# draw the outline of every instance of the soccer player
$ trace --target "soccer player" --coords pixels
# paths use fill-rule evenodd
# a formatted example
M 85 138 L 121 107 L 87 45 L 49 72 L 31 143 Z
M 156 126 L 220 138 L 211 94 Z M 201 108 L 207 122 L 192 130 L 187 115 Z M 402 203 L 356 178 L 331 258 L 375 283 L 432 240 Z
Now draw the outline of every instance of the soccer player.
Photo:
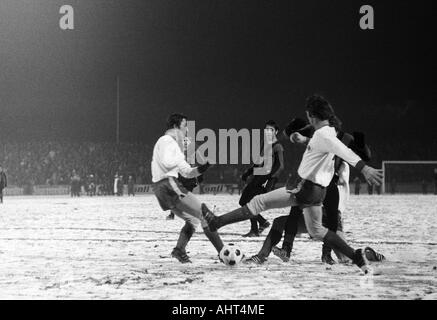
M 171 254 L 182 263 L 187 263 L 191 261 L 186 252 L 186 247 L 200 221 L 205 234 L 214 246 L 218 253 L 222 250 L 223 244 L 217 232 L 209 229 L 207 223 L 202 216 L 201 211 L 201 204 L 193 194 L 187 190 L 177 179 L 179 174 L 186 178 L 191 178 L 198 177 L 207 170 L 210 165 L 208 162 L 202 165 L 193 168 L 186 162 L 183 150 L 183 143 L 185 135 L 187 119 L 183 114 L 173 114 L 168 118 L 167 125 L 167 130 L 164 135 L 159 138 L 154 147 L 151 168 L 152 173 L 153 191 L 163 211 L 171 210 L 179 217 L 186 222 L 181 231 L 176 245 Z
M 372 271 L 362 249 L 355 250 L 351 247 L 340 237 L 335 233 L 322 226 L 322 204 L 326 194 L 326 188 L 330 183 L 335 171 L 334 162 L 334 156 L 338 156 L 359 170 L 368 182 L 374 184 L 380 184 L 382 178 L 378 170 L 366 165 L 361 158 L 338 139 L 335 128 L 330 126 L 330 121 L 336 117 L 333 109 L 326 99 L 316 94 L 307 99 L 306 108 L 306 114 L 309 122 L 313 127 L 315 131 L 307 146 L 298 169 L 299 180 L 290 188 L 280 188 L 265 194 L 256 196 L 246 205 L 221 216 L 216 216 L 202 203 L 202 213 L 208 223 L 210 230 L 216 230 L 225 225 L 249 219 L 266 210 L 285 207 L 298 206 L 302 208 L 306 227 L 310 236 L 314 239 L 322 241 L 330 247 L 345 255 L 366 274 Z M 295 142 L 307 141 L 304 136 L 296 132 L 290 138 Z
M 3 191 L 7 186 L 7 178 L 6 174 L 3 169 L 2 165 L 0 165 L 0 203 L 3 203 Z
M 261 167 L 263 164 L 256 165 L 248 169 L 242 176 L 243 181 L 250 180 L 243 191 L 239 202 L 240 206 L 244 206 L 256 195 L 268 192 L 274 189 L 280 174 L 284 168 L 284 159 L 283 155 L 284 151 L 283 147 L 277 138 L 279 127 L 273 120 L 269 120 L 265 125 L 266 139 L 268 143 L 272 144 L 272 166 L 270 172 L 264 175 L 253 175 L 254 169 L 256 167 Z M 242 236 L 244 237 L 255 237 L 260 235 L 262 231 L 269 227 L 270 223 L 259 213 L 255 218 L 250 218 L 251 226 L 250 232 Z

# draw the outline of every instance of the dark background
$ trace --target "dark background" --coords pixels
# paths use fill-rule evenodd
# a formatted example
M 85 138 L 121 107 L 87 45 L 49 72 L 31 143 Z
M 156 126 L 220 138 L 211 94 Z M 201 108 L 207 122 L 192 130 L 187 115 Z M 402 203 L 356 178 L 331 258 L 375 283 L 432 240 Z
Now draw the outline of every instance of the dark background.
M 120 76 L 120 141 L 139 141 L 152 144 L 163 131 L 166 117 L 173 112 L 183 112 L 196 121 L 196 128 L 260 128 L 267 119 L 275 119 L 283 127 L 291 117 L 303 115 L 305 97 L 315 92 L 324 94 L 332 103 L 347 130 L 365 130 L 370 142 L 391 144 L 404 143 L 419 159 L 427 160 L 429 153 L 422 154 L 427 142 L 437 141 L 434 125 L 436 115 L 435 56 L 434 12 L 431 1 L 374 1 L 362 0 L 322 1 L 160 0 L 69 0 L 75 11 L 75 31 L 59 29 L 59 9 L 66 1 L 48 0 L 1 0 L 0 5 L 0 141 L 63 139 L 79 141 L 115 141 L 116 107 L 116 76 Z M 359 28 L 360 6 L 371 4 L 375 11 L 375 30 L 364 31 Z

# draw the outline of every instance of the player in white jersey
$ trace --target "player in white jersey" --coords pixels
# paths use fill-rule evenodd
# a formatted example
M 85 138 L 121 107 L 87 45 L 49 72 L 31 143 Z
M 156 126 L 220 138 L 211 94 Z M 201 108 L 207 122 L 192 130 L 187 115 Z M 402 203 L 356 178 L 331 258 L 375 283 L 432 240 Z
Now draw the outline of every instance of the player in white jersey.
M 244 262 L 249 263 L 254 263 L 261 264 L 265 262 L 272 251 L 277 256 L 285 262 L 289 261 L 294 242 L 295 236 L 299 233 L 307 233 L 303 216 L 302 209 L 297 206 L 291 208 L 289 215 L 281 216 L 274 219 L 273 224 L 259 252 Z M 341 213 L 344 212 L 349 194 L 349 165 L 336 156 L 335 159 L 335 174 L 326 190 L 326 194 L 323 204 L 323 212 L 322 225 L 332 231 L 337 233 L 343 238 Z M 337 136 L 345 145 L 349 147 L 361 157 L 364 161 L 369 161 L 371 155 L 370 150 L 364 142 L 364 134 L 356 132 L 351 135 L 341 131 L 341 121 L 337 118 L 329 123 L 337 129 Z M 289 139 L 292 133 L 298 132 L 307 138 L 307 143 L 314 132 L 309 130 L 305 121 L 295 117 L 287 126 L 283 135 Z M 331 257 L 331 249 L 325 244 L 323 244 L 322 251 L 322 262 L 329 264 L 334 264 L 335 260 Z M 386 258 L 369 247 L 366 247 L 365 252 L 369 261 L 381 261 Z M 349 261 L 346 257 L 335 251 L 340 261 L 343 262 Z M 283 245 L 281 249 L 276 246 L 280 241 L 285 230 Z
M 307 118 L 315 131 L 307 146 L 298 170 L 298 174 L 300 178 L 293 188 L 280 188 L 268 193 L 256 196 L 245 206 L 221 216 L 216 216 L 208 209 L 206 205 L 202 203 L 202 214 L 208 222 L 210 230 L 216 230 L 225 225 L 245 220 L 255 216 L 259 213 L 271 209 L 298 206 L 303 209 L 306 228 L 313 239 L 319 240 L 348 257 L 366 274 L 370 271 L 367 260 L 362 249 L 354 250 L 340 237 L 335 233 L 322 226 L 322 204 L 326 194 L 326 188 L 329 184 L 334 174 L 334 156 L 339 157 L 353 166 L 363 174 L 368 183 L 379 185 L 382 178 L 380 173 L 375 169 L 366 165 L 357 154 L 347 147 L 338 139 L 335 128 L 330 126 L 330 122 L 335 116 L 334 110 L 328 102 L 322 96 L 312 96 L 307 99 L 306 110 Z M 293 133 L 292 140 L 296 142 L 301 142 L 307 140 L 300 133 Z
M 186 246 L 194 233 L 196 228 L 200 222 L 205 234 L 214 246 L 218 253 L 222 250 L 223 244 L 217 232 L 209 230 L 208 225 L 202 216 L 201 211 L 201 204 L 193 194 L 186 189 L 178 179 L 179 174 L 186 178 L 192 178 L 197 177 L 204 173 L 210 166 L 208 162 L 202 165 L 196 167 L 192 167 L 186 162 L 183 150 L 183 146 L 186 128 L 186 116 L 179 114 L 172 114 L 167 121 L 167 131 L 156 143 L 153 150 L 153 157 L 151 165 L 153 187 L 152 188 L 156 196 L 161 207 L 164 211 L 170 210 L 186 222 L 180 233 L 176 246 L 172 252 L 172 256 L 176 258 L 183 263 L 191 262 L 186 252 Z

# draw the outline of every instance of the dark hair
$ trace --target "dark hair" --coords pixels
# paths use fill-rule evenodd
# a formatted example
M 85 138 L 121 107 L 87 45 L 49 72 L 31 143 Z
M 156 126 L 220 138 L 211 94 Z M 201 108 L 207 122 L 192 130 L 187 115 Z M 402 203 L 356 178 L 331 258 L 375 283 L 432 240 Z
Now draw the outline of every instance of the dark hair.
M 330 104 L 323 96 L 317 95 L 313 95 L 308 97 L 306 101 L 306 108 L 309 112 L 310 116 L 315 117 L 321 120 L 328 120 L 331 126 L 335 127 L 336 129 L 340 129 L 342 124 L 341 120 L 336 116 L 334 110 Z
M 187 120 L 187 118 L 185 115 L 177 113 L 173 114 L 168 117 L 166 127 L 167 125 L 167 129 L 172 129 L 176 126 L 178 128 L 180 128 L 181 123 L 183 119 Z
M 279 131 L 279 127 L 275 121 L 273 120 L 268 120 L 265 125 L 266 126 L 270 126 L 274 128 L 276 130 L 274 131 Z

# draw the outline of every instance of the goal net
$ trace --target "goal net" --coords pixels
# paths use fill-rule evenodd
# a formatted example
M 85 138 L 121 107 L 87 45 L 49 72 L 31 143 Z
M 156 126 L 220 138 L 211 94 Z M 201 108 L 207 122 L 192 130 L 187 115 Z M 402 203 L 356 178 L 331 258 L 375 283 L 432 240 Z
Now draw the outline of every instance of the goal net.
M 382 161 L 382 171 L 384 178 L 382 188 L 382 192 L 388 194 L 410 193 L 423 194 L 437 194 L 437 161 Z

